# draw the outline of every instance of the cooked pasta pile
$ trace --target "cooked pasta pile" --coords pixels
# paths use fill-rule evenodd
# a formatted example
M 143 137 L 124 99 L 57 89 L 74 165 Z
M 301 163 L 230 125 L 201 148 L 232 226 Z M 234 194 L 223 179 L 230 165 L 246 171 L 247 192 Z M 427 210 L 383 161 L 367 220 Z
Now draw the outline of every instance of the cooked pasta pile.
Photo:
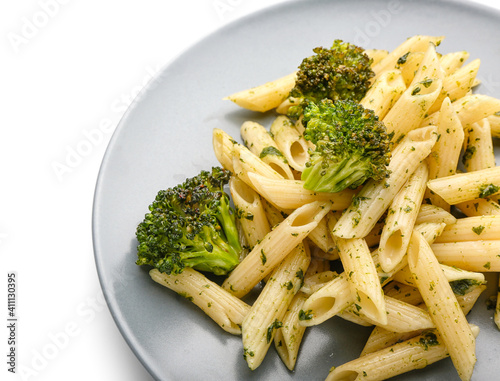
M 167 275 L 153 269 L 150 274 L 154 280 L 188 297 L 227 332 L 242 336 L 243 353 L 250 369 L 257 369 L 273 343 L 285 365 L 293 371 L 304 331 L 334 316 L 374 328 L 359 358 L 344 364 L 323 364 L 326 380 L 382 380 L 432 363 L 450 356 L 461 379 L 470 380 L 476 362 L 475 345 L 478 327 L 468 323 L 466 316 L 485 287 L 484 272 L 500 272 L 500 167 L 495 164 L 492 137 L 500 137 L 500 99 L 471 92 L 478 82 L 479 58 L 465 64 L 469 53 L 457 52 L 442 55 L 435 51 L 443 37 L 413 36 L 392 51 L 368 50 L 374 74 L 370 88 L 359 104 L 374 111 L 394 139 L 388 177 L 378 181 L 371 179 L 357 189 L 346 189 L 337 193 L 315 192 L 304 188 L 300 176 L 308 161 L 312 143 L 303 137 L 304 127 L 285 116 L 293 101 L 288 96 L 295 83 L 295 73 L 228 97 L 241 107 L 260 112 L 274 109 L 278 115 L 270 127 L 247 120 L 241 127 L 242 144 L 219 128 L 213 131 L 214 152 L 221 165 L 232 172 L 229 189 L 237 212 L 242 241 L 249 250 L 221 286 L 210 281 L 201 273 L 189 268 L 177 275 Z M 251 306 L 242 300 L 260 282 L 266 285 Z M 341 261 L 343 273 L 331 271 L 330 261 Z M 459 219 L 449 212 L 455 209 L 463 213 Z M 494 320 L 500 328 L 498 303 Z M 465 171 L 457 169 L 462 158 Z

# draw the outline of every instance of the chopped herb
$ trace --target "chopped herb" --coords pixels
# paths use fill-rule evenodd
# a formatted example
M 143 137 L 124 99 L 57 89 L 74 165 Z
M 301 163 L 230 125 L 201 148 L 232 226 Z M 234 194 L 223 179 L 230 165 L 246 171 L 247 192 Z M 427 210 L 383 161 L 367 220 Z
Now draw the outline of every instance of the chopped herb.
M 268 147 L 263 148 L 259 156 L 261 159 L 268 155 L 274 155 L 279 157 L 283 157 L 283 155 L 281 151 L 275 147 L 271 146 L 266 146 Z
M 476 147 L 474 146 L 468 146 L 463 155 L 462 159 L 462 163 L 465 165 L 472 157 L 476 151 Z
M 480 192 L 479 197 L 481 198 L 485 198 L 492 195 L 496 193 L 500 190 L 500 187 L 493 184 L 484 184 L 479 188 Z
M 470 279 L 460 279 L 462 280 L 457 280 L 449 282 L 450 285 L 452 290 L 455 295 L 460 295 L 462 296 L 468 293 L 471 287 L 475 286 L 480 284 L 480 282 Z
M 483 267 L 486 269 L 490 270 L 491 268 L 491 262 L 487 262 Z
M 479 225 L 481 226 L 473 227 L 472 226 L 472 230 L 475 234 L 480 235 L 485 228 L 483 225 Z
M 431 83 L 432 85 L 433 80 L 431 79 L 426 79 L 426 80 L 419 82 L 426 88 L 430 87 Z
M 308 311 L 300 310 L 299 313 L 299 320 L 303 321 L 306 320 L 311 320 L 313 316 L 312 314 L 312 310 L 306 310 Z
M 417 94 L 421 91 L 421 88 L 418 86 L 414 88 L 411 94 L 413 96 Z
M 407 60 L 408 56 L 411 53 L 409 52 L 406 53 L 397 60 L 397 64 L 400 65 L 405 64 Z
M 432 332 L 427 332 L 422 335 L 423 337 L 419 340 L 419 344 L 421 344 L 424 348 L 424 350 L 428 350 L 429 345 L 430 346 L 434 346 L 439 345 L 439 343 L 437 339 L 437 336 Z
M 262 265 L 265 265 L 267 261 L 267 258 L 265 254 L 263 249 L 261 249 L 261 257 Z
M 270 342 L 272 339 L 273 330 L 276 329 L 280 328 L 283 326 L 282 322 L 281 322 L 276 319 L 275 320 L 267 329 L 267 333 L 266 340 L 267 338 L 267 343 L 271 343 Z

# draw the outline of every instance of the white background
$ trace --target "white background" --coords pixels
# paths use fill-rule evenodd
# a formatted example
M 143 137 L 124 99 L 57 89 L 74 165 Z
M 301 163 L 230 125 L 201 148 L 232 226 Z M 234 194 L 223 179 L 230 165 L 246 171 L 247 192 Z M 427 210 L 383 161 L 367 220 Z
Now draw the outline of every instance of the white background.
M 102 298 L 93 256 L 91 226 L 93 193 L 101 160 L 113 131 L 127 105 L 153 74 L 194 43 L 211 32 L 245 15 L 284 0 L 110 0 L 104 1 L 30 0 L 26 1 L 2 1 L 0 8 L 0 123 L 2 134 L 0 141 L 0 159 L 2 174 L 0 205 L 0 251 L 2 255 L 0 275 L 2 318 L 7 314 L 7 272 L 17 272 L 17 375 L 9 375 L 6 362 L 8 332 L 4 327 L 0 340 L 0 379 L 25 380 L 151 380 L 120 335 Z M 482 0 L 477 2 L 500 8 L 495 0 Z

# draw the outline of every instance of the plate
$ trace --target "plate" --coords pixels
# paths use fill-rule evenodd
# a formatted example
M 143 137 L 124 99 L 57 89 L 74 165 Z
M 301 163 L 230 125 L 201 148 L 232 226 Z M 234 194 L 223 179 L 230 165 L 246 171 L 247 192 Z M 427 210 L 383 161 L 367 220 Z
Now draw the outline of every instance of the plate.
M 221 128 L 240 141 L 239 127 L 244 120 L 253 120 L 268 126 L 274 113 L 259 114 L 243 110 L 222 98 L 230 94 L 288 74 L 317 46 L 328 46 L 337 38 L 369 48 L 393 49 L 408 37 L 416 34 L 443 35 L 447 37 L 439 48 L 440 53 L 462 50 L 470 51 L 471 59 L 482 58 L 479 93 L 500 97 L 500 48 L 493 42 L 498 40 L 500 14 L 494 10 L 464 2 L 446 1 L 355 1 L 351 0 L 309 1 L 284 3 L 254 14 L 224 27 L 192 47 L 165 68 L 140 94 L 126 113 L 111 140 L 103 161 L 96 188 L 93 215 L 93 234 L 96 264 L 102 288 L 112 314 L 123 336 L 137 356 L 154 378 L 164 380 L 324 380 L 330 368 L 358 357 L 369 330 L 335 318 L 307 330 L 294 372 L 287 371 L 272 346 L 262 364 L 256 371 L 249 371 L 243 357 L 241 337 L 225 333 L 198 308 L 150 279 L 146 269 L 135 266 L 136 252 L 135 228 L 142 219 L 158 190 L 172 186 L 218 163 L 212 151 L 211 136 L 213 128 Z M 481 332 L 477 340 L 477 362 L 473 379 L 486 380 L 500 373 L 500 334 L 492 320 L 492 311 L 486 311 L 485 299 L 496 291 L 497 277 L 488 275 L 489 287 L 468 317 L 471 322 L 480 326 Z M 446 359 L 421 370 L 398 376 L 395 380 L 459 380 L 450 360 Z

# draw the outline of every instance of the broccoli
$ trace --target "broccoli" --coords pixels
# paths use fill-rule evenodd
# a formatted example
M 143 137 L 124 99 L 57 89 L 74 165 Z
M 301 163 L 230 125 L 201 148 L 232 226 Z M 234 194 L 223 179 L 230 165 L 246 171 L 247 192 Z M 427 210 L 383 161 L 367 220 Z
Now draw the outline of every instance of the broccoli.
M 300 115 L 302 108 L 301 100 L 305 100 L 317 102 L 325 98 L 333 101 L 342 100 L 350 100 L 358 102 L 363 98 L 370 86 L 370 79 L 375 75 L 371 68 L 373 60 L 366 55 L 363 48 L 349 43 L 345 43 L 341 40 L 335 40 L 330 50 L 319 46 L 313 50 L 316 54 L 303 60 L 299 67 L 295 85 L 290 94 L 293 98 L 298 98 L 299 103 L 288 110 L 291 117 Z
M 380 180 L 389 175 L 388 166 L 390 158 L 390 139 L 384 125 L 372 111 L 352 101 L 339 101 L 335 102 L 325 99 L 318 103 L 310 102 L 304 108 L 303 123 L 305 127 L 304 138 L 315 144 L 315 148 L 310 154 L 310 158 L 302 175 L 305 189 L 326 192 L 338 192 L 346 188 L 355 188 L 365 182 L 369 178 Z
M 212 272 L 217 275 L 225 275 L 239 263 L 239 257 L 241 250 L 234 212 L 229 203 L 229 197 L 222 188 L 228 183 L 231 173 L 219 167 L 214 167 L 211 172 L 207 171 L 202 171 L 196 176 L 175 187 L 159 191 L 154 201 L 149 207 L 149 212 L 138 226 L 136 232 L 138 243 L 138 265 L 150 265 L 167 274 L 176 273 L 181 273 L 186 266 L 202 271 Z

